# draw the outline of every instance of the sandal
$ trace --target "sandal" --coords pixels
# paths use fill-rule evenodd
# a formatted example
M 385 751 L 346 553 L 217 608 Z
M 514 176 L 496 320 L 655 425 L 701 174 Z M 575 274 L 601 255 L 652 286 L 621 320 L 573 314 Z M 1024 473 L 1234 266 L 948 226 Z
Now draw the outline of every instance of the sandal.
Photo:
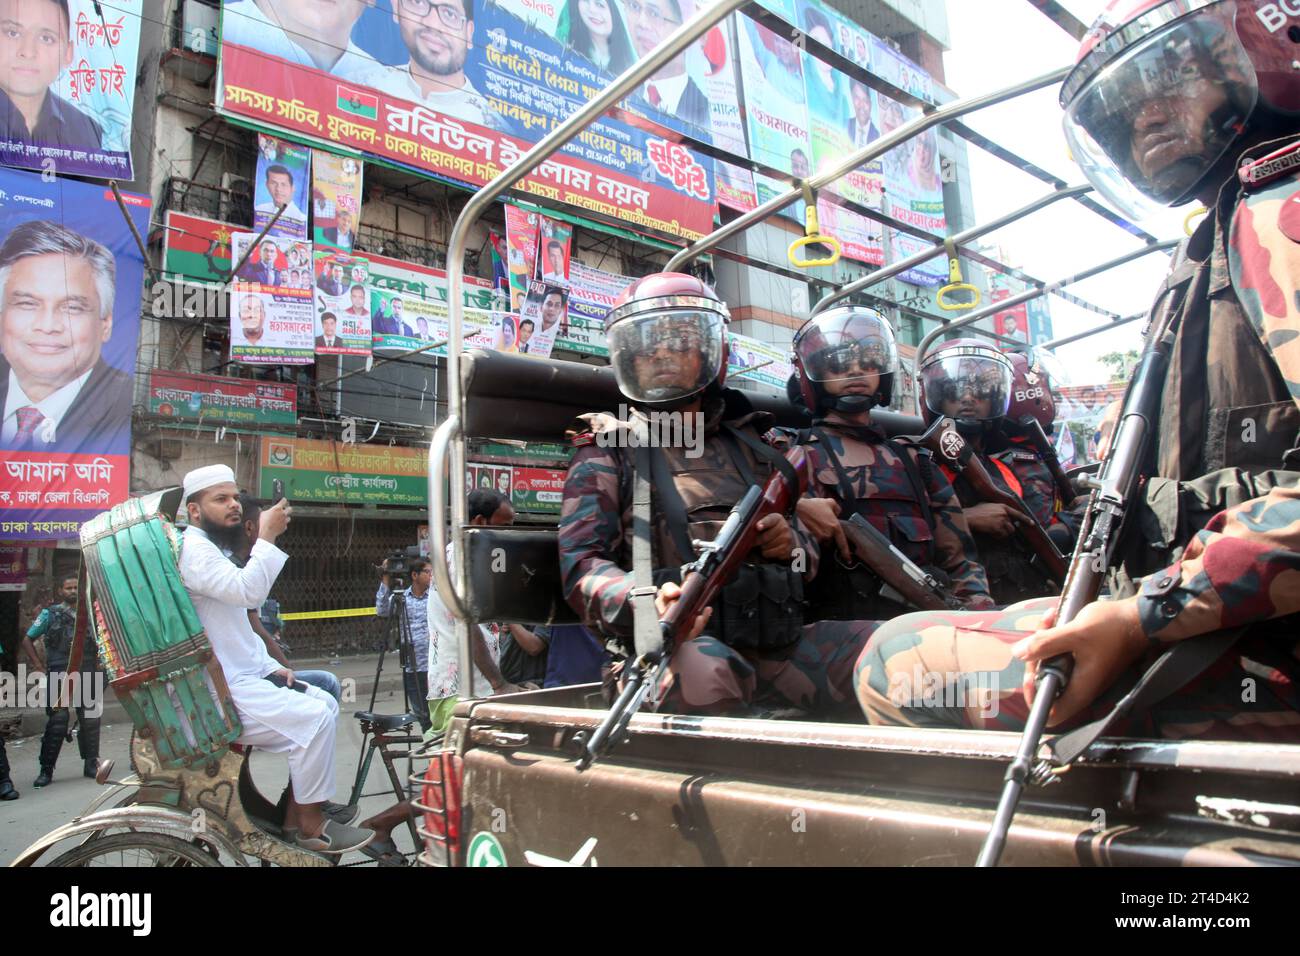
M 374 831 L 341 824 L 334 820 L 327 818 L 321 833 L 313 838 L 300 832 L 293 832 L 294 842 L 301 848 L 328 854 L 339 854 L 362 848 L 371 842 L 375 835 Z
M 405 860 L 392 838 L 382 840 L 376 839 L 360 849 L 360 852 L 374 860 L 381 866 L 405 866 Z

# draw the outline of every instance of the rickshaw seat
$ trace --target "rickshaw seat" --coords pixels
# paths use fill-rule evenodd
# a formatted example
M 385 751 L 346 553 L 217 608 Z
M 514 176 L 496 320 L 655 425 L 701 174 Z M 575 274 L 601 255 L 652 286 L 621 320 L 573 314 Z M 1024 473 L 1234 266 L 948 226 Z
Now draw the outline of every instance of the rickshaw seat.
M 370 723 L 375 731 L 385 733 L 401 729 L 410 725 L 418 720 L 417 716 L 409 712 L 395 715 L 385 715 L 367 711 L 354 712 L 354 717 L 359 721 Z

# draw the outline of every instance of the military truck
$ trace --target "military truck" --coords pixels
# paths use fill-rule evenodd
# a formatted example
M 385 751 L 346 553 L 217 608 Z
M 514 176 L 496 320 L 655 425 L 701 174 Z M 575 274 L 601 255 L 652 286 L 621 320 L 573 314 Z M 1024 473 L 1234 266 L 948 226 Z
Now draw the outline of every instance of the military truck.
M 1021 734 L 883 727 L 802 720 L 683 716 L 642 711 L 631 718 L 624 740 L 586 771 L 576 769 L 582 746 L 609 711 L 599 686 L 590 684 L 459 702 L 439 756 L 418 784 L 426 862 L 439 865 L 780 865 L 784 864 L 971 865 L 984 841 Z M 449 415 L 436 430 L 430 451 L 429 488 L 435 586 L 457 619 L 461 674 L 472 672 L 467 627 L 480 622 L 566 622 L 575 618 L 560 592 L 554 528 L 470 527 L 461 488 L 469 439 L 560 440 L 575 414 L 616 409 L 621 400 L 609 369 L 489 352 L 462 353 L 463 266 L 470 227 L 489 205 L 726 15 L 739 9 L 762 22 L 773 15 L 741 0 L 721 0 L 703 10 L 470 199 L 451 233 L 447 258 L 451 318 Z M 1024 793 L 1001 860 L 1008 865 L 1300 864 L 1300 745 L 1102 738 L 1065 769 Z M 941 105 L 921 104 L 921 115 L 804 180 L 749 164 L 791 183 L 790 188 L 671 257 L 666 270 L 678 270 L 710 250 L 737 260 L 721 243 L 822 187 L 923 131 L 943 123 L 967 138 L 979 137 L 958 122 L 967 113 L 1061 82 L 1065 68 L 992 93 Z M 934 247 L 841 288 L 819 302 L 814 312 L 926 259 L 947 253 L 958 286 L 957 258 L 980 256 L 967 242 L 1060 200 L 1077 201 L 1147 240 L 1144 248 L 1046 285 L 1054 291 L 1137 257 L 1171 248 L 1091 201 L 1088 186 L 1067 186 L 994 144 L 985 144 L 1052 187 L 1050 192 L 1000 219 L 936 241 Z M 973 323 L 1045 292 L 1037 288 L 948 322 L 942 330 L 990 335 Z M 808 49 L 861 82 L 880 88 L 881 81 L 804 36 Z M 802 424 L 797 409 L 780 399 L 756 396 L 753 403 L 789 426 Z M 882 413 L 879 420 L 894 434 L 918 434 L 923 423 L 909 415 Z M 454 560 L 441 560 L 449 536 Z M 872 218 L 902 228 L 886 214 Z M 709 144 L 688 144 L 718 156 Z M 492 569 L 505 554 L 505 573 Z

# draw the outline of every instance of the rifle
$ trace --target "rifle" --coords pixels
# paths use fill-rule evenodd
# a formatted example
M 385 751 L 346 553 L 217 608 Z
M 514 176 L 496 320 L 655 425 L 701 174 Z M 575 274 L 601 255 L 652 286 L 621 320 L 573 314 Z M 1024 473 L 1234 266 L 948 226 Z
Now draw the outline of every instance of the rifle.
M 996 485 L 970 446 L 958 432 L 953 418 L 941 417 L 922 435 L 912 440 L 929 450 L 956 472 L 965 477 L 982 500 L 1006 505 L 1021 513 L 1029 521 L 1017 523 L 1017 532 L 1034 553 L 1049 575 L 1058 582 L 1065 582 L 1067 567 L 1065 558 L 1019 496 Z
M 586 769 L 623 739 L 629 722 L 658 683 L 676 645 L 690 630 L 697 616 L 712 604 L 723 586 L 729 582 L 756 544 L 759 520 L 770 514 L 786 515 L 806 490 L 808 479 L 807 458 L 803 448 L 795 446 L 785 456 L 796 477 L 797 487 L 792 487 L 781 469 L 775 469 L 764 487 L 754 484 L 731 510 L 715 538 L 709 542 L 693 541 L 698 553 L 696 559 L 682 568 L 681 595 L 668 609 L 659 622 L 662 638 L 662 650 L 636 656 L 627 667 L 624 687 L 605 718 L 591 735 L 581 734 L 579 742 L 583 751 L 576 766 L 580 771 Z
M 1149 336 L 1144 353 L 1126 391 L 1123 408 L 1111 446 L 1097 478 L 1085 479 L 1091 490 L 1083 526 L 1056 609 L 1056 626 L 1067 624 L 1086 606 L 1096 600 L 1113 556 L 1130 502 L 1140 485 L 1159 411 L 1161 393 L 1175 337 L 1181 295 L 1168 295 L 1152 305 L 1152 314 L 1165 302 Z M 1068 654 L 1045 661 L 1037 671 L 1035 695 L 1015 757 L 1007 770 L 993 824 L 975 864 L 980 867 L 995 867 L 1005 846 L 1010 824 L 1027 780 L 1041 785 L 1053 779 L 1051 764 L 1036 758 L 1052 705 L 1069 682 L 1074 659 Z
M 847 540 L 854 553 L 882 582 L 881 596 L 923 610 L 960 610 L 964 605 L 941 585 L 936 579 L 895 547 L 889 539 L 863 518 L 860 514 L 854 513 L 849 519 L 840 522 Z
M 1039 454 L 1051 473 L 1063 506 L 1067 508 L 1078 494 L 1073 483 L 1063 469 L 1053 443 L 1047 437 L 1040 422 L 1032 416 L 1026 415 L 1019 418 L 1018 429 Z

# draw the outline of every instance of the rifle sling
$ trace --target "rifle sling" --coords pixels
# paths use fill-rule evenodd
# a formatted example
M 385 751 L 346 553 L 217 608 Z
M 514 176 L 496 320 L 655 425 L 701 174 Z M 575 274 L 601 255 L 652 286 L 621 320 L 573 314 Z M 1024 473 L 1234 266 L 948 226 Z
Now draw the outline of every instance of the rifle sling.
M 1148 710 L 1192 681 L 1231 648 L 1244 633 L 1245 628 L 1234 628 L 1202 634 L 1177 643 L 1164 652 L 1143 674 L 1131 690 L 1102 718 L 1052 739 L 1048 744 L 1054 762 L 1060 765 L 1070 764 L 1116 723 L 1127 716 Z
M 654 601 L 656 590 L 653 579 L 653 552 L 651 518 L 651 456 L 645 442 L 641 442 L 633 455 L 633 526 L 632 559 L 633 587 L 630 598 L 633 615 L 634 648 L 638 657 L 659 652 L 663 647 L 663 638 Z M 642 426 L 642 437 L 646 433 Z

